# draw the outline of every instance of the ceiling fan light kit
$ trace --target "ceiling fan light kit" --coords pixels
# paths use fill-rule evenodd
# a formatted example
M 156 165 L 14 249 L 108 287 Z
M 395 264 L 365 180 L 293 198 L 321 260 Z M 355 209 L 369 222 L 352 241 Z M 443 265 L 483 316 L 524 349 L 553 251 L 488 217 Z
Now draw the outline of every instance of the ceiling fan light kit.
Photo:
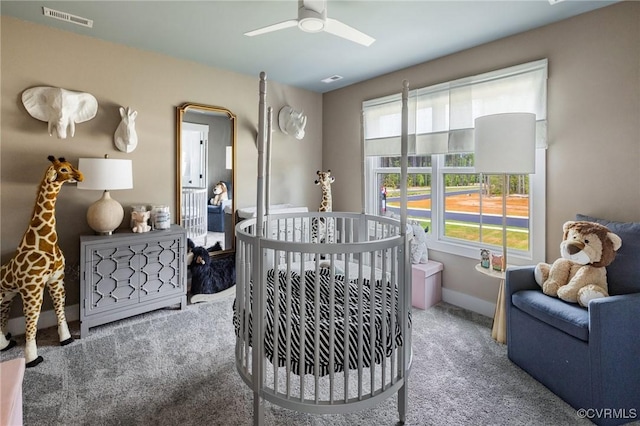
M 368 47 L 376 40 L 366 34 L 335 19 L 327 18 L 327 1 L 299 0 L 298 19 L 285 21 L 254 30 L 244 33 L 247 36 L 255 36 L 288 28 L 296 26 L 301 30 L 309 33 L 326 32 L 342 38 Z
M 299 10 L 298 26 L 301 30 L 309 33 L 313 33 L 323 31 L 325 27 L 326 17 L 326 7 L 323 12 L 324 13 L 319 13 L 313 10 L 302 7 Z

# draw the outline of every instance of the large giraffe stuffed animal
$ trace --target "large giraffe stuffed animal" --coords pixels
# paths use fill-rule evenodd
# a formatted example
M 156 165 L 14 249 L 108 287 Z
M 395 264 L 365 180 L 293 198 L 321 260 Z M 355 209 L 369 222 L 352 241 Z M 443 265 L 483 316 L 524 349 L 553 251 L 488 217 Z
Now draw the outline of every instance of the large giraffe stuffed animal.
M 65 298 L 64 280 L 65 260 L 57 241 L 55 210 L 56 198 L 63 184 L 67 182 L 81 182 L 84 175 L 63 158 L 57 159 L 53 156 L 48 156 L 51 162 L 40 185 L 31 220 L 13 258 L 0 269 L 0 350 L 7 350 L 17 344 L 7 332 L 8 317 L 12 300 L 19 292 L 22 299 L 26 326 L 25 362 L 27 367 L 34 367 L 44 360 L 37 353 L 36 336 L 38 320 L 42 304 L 44 288 L 48 287 L 57 318 L 59 339 L 63 346 L 72 342 L 64 312 Z
M 335 177 L 331 176 L 331 171 L 327 169 L 327 172 L 317 171 L 318 178 L 314 183 L 321 186 L 322 192 L 322 200 L 318 212 L 332 212 L 332 205 L 331 184 L 335 181 Z M 312 243 L 325 242 L 333 242 L 333 233 L 334 229 L 333 222 L 330 218 L 320 218 L 312 221 Z

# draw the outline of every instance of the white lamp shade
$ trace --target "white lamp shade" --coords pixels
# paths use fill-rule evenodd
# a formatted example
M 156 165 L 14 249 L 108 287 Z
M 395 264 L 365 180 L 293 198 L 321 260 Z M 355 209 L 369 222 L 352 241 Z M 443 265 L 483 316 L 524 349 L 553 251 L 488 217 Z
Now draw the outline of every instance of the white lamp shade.
M 478 117 L 475 121 L 474 137 L 475 141 L 475 148 L 474 163 L 476 172 L 488 174 L 528 174 L 535 173 L 535 136 L 536 116 L 532 113 L 505 113 Z
M 84 180 L 78 183 L 77 189 L 94 190 L 116 190 L 133 188 L 132 169 L 132 161 L 124 159 L 92 158 L 79 158 L 78 168 L 84 175 Z

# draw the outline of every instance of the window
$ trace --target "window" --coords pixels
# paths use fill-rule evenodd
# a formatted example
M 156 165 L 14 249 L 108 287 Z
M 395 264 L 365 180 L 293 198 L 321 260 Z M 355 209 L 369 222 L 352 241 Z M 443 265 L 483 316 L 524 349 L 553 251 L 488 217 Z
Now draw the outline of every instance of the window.
M 547 60 L 543 60 L 411 91 L 409 97 L 409 126 L 408 217 L 421 223 L 428 230 L 429 248 L 474 258 L 479 257 L 479 247 L 502 250 L 502 192 L 507 191 L 507 238 L 510 260 L 514 262 L 544 261 L 546 111 L 546 90 Z M 376 214 L 399 211 L 400 141 L 401 99 L 400 94 L 363 102 L 366 167 L 366 212 Z M 510 175 L 505 187 L 502 176 L 476 174 L 473 165 L 473 125 L 476 117 L 503 112 L 531 112 L 536 114 L 536 173 L 532 175 Z

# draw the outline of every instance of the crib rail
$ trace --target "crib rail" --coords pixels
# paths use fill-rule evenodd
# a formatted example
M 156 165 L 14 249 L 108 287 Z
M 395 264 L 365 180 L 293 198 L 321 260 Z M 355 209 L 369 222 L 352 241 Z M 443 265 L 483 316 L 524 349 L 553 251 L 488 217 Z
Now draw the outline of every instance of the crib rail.
M 192 188 L 182 187 L 182 193 L 181 212 L 182 226 L 186 229 L 188 238 L 203 244 L 205 240 L 199 241 L 207 235 L 207 188 Z
M 237 224 L 236 299 L 234 305 L 234 324 L 236 328 L 236 368 L 245 382 L 261 397 L 284 407 L 312 413 L 337 413 L 365 409 L 389 397 L 404 385 L 410 362 L 411 337 L 409 327 L 411 290 L 406 253 L 408 244 L 397 220 L 357 213 L 326 212 L 322 213 L 290 213 L 265 216 L 259 227 L 256 217 Z M 323 220 L 324 239 L 314 239 L 314 226 Z

